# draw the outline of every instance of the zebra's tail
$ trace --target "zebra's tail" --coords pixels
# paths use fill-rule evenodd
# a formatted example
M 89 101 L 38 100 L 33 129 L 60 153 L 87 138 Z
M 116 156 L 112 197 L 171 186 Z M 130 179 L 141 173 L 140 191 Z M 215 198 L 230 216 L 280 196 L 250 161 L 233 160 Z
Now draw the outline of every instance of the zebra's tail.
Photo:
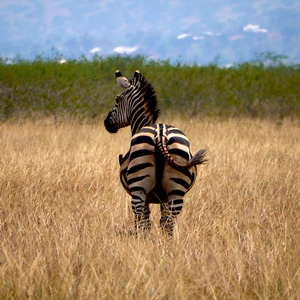
M 208 161 L 209 160 L 205 158 L 205 156 L 207 152 L 207 150 L 206 149 L 202 149 L 198 151 L 188 162 L 189 165 L 192 166 L 202 164 Z
M 176 169 L 186 169 L 197 165 L 202 164 L 208 161 L 205 157 L 207 151 L 206 149 L 202 149 L 197 152 L 193 157 L 184 164 L 179 163 L 176 161 L 174 159 L 169 152 L 166 145 L 167 143 L 167 138 L 164 136 L 160 136 L 160 139 L 158 135 L 156 137 L 156 141 L 158 148 L 163 156 L 167 159 L 168 163 Z

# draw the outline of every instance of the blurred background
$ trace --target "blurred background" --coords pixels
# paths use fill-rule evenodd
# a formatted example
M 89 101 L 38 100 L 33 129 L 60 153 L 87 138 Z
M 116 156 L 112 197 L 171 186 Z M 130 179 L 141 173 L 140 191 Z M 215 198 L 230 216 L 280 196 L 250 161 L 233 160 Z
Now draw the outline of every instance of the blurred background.
M 1 0 L 0 5 L 0 57 L 8 63 L 18 58 L 34 60 L 36 56 L 55 57 L 59 54 L 62 60 L 84 57 L 91 60 L 95 55 L 104 56 L 117 54 L 142 55 L 148 59 L 167 60 L 174 62 L 203 64 L 212 63 L 225 66 L 250 60 L 261 53 L 271 52 L 280 55 L 289 62 L 300 63 L 300 2 L 296 0 L 266 0 L 244 1 L 225 0 L 219 1 L 194 0 L 190 1 L 180 0 L 169 1 L 161 0 L 144 1 L 130 0 L 126 1 L 110 0 L 103 1 L 95 0 L 82 1 L 72 0 Z

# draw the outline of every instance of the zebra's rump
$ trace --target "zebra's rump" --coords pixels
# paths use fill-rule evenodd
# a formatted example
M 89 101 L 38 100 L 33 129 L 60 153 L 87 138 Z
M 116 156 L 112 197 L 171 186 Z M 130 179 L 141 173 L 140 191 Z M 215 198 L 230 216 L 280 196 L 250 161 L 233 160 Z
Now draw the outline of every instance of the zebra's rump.
M 185 193 L 192 187 L 197 173 L 195 165 L 189 168 L 178 168 L 170 163 L 170 157 L 163 154 L 157 143 L 158 136 L 163 136 L 166 140 L 166 146 L 172 159 L 177 161 L 180 165 L 192 158 L 189 146 L 189 141 L 182 131 L 172 126 L 163 124 L 155 124 L 144 127 L 133 136 L 131 141 L 130 150 L 124 157 L 120 155 L 119 160 L 121 169 L 120 172 L 120 179 L 123 186 L 127 193 L 131 195 L 131 189 L 139 187 L 147 190 L 147 202 L 160 204 L 168 200 L 168 195 L 165 189 L 166 185 L 176 186 L 180 190 Z M 170 184 L 166 183 L 167 180 Z
M 156 185 L 147 196 L 147 203 L 156 204 L 160 204 L 167 201 L 167 196 L 165 192 L 162 187 L 161 183 L 164 165 L 166 164 L 166 160 L 157 148 L 155 149 L 156 165 Z M 127 178 L 127 171 L 129 160 L 130 151 L 128 152 L 127 152 L 125 156 L 121 155 L 119 155 L 120 172 L 120 180 L 123 186 L 123 187 L 130 196 L 131 194 L 129 188 L 129 184 Z
M 167 196 L 163 189 L 161 185 L 161 183 L 160 183 L 155 186 L 155 187 L 147 196 L 147 201 L 145 201 L 149 204 L 160 204 L 166 202 L 167 202 Z M 129 195 L 131 195 L 127 181 L 123 174 L 121 172 L 120 177 L 120 179 L 123 187 Z

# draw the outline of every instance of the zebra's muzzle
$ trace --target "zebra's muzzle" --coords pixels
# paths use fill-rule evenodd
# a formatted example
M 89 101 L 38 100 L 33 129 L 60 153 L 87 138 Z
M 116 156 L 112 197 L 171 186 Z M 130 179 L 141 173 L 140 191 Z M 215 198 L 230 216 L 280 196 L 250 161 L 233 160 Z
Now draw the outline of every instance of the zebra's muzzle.
M 108 132 L 111 133 L 116 133 L 118 131 L 118 127 L 114 126 L 116 125 L 114 124 L 109 120 L 111 119 L 107 117 L 104 122 L 105 127 Z

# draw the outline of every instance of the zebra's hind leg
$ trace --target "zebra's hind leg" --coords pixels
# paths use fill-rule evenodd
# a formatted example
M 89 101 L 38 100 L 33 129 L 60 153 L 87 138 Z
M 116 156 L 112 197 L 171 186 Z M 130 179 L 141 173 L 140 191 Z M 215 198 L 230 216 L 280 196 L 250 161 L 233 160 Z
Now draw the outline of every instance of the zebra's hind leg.
M 171 237 L 173 233 L 174 223 L 174 221 L 170 212 L 168 205 L 169 204 L 165 202 L 160 205 L 161 212 L 160 225 L 164 233 Z
M 183 204 L 183 198 L 179 198 L 174 196 L 169 196 L 168 198 L 168 202 L 162 203 L 161 206 L 161 214 L 160 225 L 162 229 L 167 235 L 171 237 L 173 234 L 175 222 L 175 220 L 177 216 L 181 211 Z
M 137 193 L 132 194 L 132 207 L 134 214 L 134 223 L 135 231 L 137 235 L 142 235 L 151 228 L 150 215 L 151 211 L 148 203 L 146 203 L 146 194 L 140 191 Z
M 146 203 L 144 207 L 144 229 L 146 230 L 150 230 L 152 225 L 151 226 L 150 216 L 151 212 L 149 203 Z

